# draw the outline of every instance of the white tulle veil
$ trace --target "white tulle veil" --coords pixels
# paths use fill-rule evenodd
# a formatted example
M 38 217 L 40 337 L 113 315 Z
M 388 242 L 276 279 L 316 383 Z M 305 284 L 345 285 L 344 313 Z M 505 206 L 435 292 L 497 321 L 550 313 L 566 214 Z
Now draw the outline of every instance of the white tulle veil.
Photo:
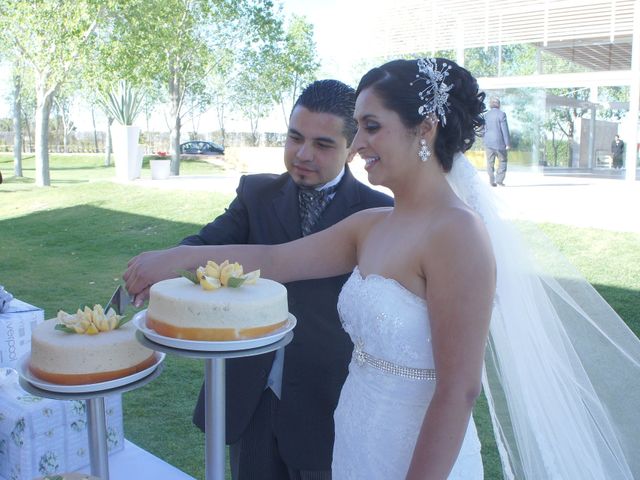
M 456 154 L 451 172 L 446 176 L 457 195 L 483 218 L 491 238 L 498 271 L 495 301 L 485 359 L 483 382 L 505 478 L 539 480 L 640 479 L 640 341 L 595 290 L 546 242 L 537 242 L 531 231 L 526 233 L 526 246 L 521 232 L 503 216 L 492 190 L 479 177 L 475 169 L 462 154 Z

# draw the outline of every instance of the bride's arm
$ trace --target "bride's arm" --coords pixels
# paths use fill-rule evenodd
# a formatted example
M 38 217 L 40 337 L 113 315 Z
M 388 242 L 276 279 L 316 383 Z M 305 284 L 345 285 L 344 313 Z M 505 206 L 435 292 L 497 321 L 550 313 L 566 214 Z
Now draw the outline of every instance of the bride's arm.
M 178 276 L 180 270 L 192 270 L 210 260 L 221 262 L 227 259 L 231 262 L 238 262 L 242 264 L 245 272 L 260 269 L 262 277 L 285 283 L 290 281 L 329 277 L 349 272 L 354 268 L 357 262 L 357 247 L 361 233 L 375 217 L 377 209 L 359 212 L 323 231 L 288 243 L 277 245 L 210 245 L 194 246 L 182 245 L 164 250 L 143 252 L 130 260 L 123 276 L 128 292 L 136 297 L 136 305 L 140 305 L 148 296 L 148 287 L 161 280 Z
M 415 448 L 407 479 L 446 479 L 458 456 L 475 401 L 481 390 L 481 373 L 495 287 L 495 263 L 489 239 L 483 224 L 474 214 L 463 210 L 457 210 L 430 242 L 424 256 L 423 268 L 426 280 L 426 296 L 430 321 L 434 359 L 437 378 L 435 392 L 425 416 Z

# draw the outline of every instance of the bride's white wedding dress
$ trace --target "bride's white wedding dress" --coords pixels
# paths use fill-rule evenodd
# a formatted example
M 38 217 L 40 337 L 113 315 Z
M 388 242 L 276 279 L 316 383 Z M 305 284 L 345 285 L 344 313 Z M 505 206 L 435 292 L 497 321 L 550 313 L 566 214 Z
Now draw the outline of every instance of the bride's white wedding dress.
M 334 480 L 367 479 L 400 480 L 405 478 L 425 413 L 434 392 L 435 385 L 429 320 L 425 301 L 408 290 L 395 280 L 376 275 L 369 275 L 364 279 L 357 266 L 340 293 L 338 308 L 343 325 L 354 343 L 354 353 L 334 417 L 336 427 L 332 470 Z M 474 423 L 471 418 L 462 447 L 449 479 L 475 480 L 484 478 L 479 442 Z
M 505 222 L 493 192 L 467 159 L 459 152 L 446 179 L 459 197 L 483 219 L 492 242 L 498 275 L 494 305 L 484 363 L 483 384 L 505 479 L 624 480 L 640 479 L 640 452 L 638 448 L 640 389 L 628 387 L 640 384 L 640 341 L 589 283 L 565 265 L 546 241 L 536 243 L 536 234 L 526 229 L 527 246 L 510 222 Z M 396 281 L 373 274 L 363 278 L 357 267 L 343 288 L 338 306 L 344 327 L 354 341 L 354 354 L 335 414 L 333 480 L 404 480 L 421 424 L 435 388 L 429 320 L 426 303 Z M 462 447 L 449 479 L 477 480 L 483 477 L 479 440 L 471 420 Z M 531 252 L 542 254 L 531 258 Z

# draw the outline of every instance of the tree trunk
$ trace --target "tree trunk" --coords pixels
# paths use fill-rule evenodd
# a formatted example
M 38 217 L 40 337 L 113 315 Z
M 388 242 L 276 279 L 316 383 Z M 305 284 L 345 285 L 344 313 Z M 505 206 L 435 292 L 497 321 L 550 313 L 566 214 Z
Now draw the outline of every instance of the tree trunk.
M 22 118 L 24 118 L 24 122 L 27 133 L 28 143 L 28 152 L 32 152 L 33 142 L 32 132 L 31 131 L 29 118 L 26 114 L 26 113 L 23 108 L 22 111 Z
M 169 87 L 171 100 L 171 108 L 170 115 L 174 120 L 174 124 L 170 134 L 170 145 L 172 153 L 171 164 L 170 166 L 171 174 L 176 176 L 179 175 L 180 163 L 180 130 L 181 126 L 180 109 L 180 81 L 176 71 L 171 79 Z
M 50 186 L 50 180 L 48 143 L 49 125 L 49 117 L 56 88 L 46 89 L 46 79 L 36 79 L 36 104 L 35 127 L 36 153 L 35 157 L 36 183 L 37 186 Z
M 179 115 L 175 115 L 175 122 L 170 134 L 170 143 L 172 152 L 171 165 L 171 175 L 179 175 L 180 163 L 180 134 L 181 120 Z
M 105 152 L 104 166 L 109 167 L 111 164 L 112 144 L 112 140 L 111 127 L 113 123 L 114 119 L 113 117 L 108 117 L 107 129 L 106 133 Z
M 66 125 L 62 128 L 64 128 L 63 133 L 63 151 L 64 153 L 68 153 L 68 134 Z
M 96 125 L 95 120 L 95 111 L 93 105 L 91 108 L 92 123 L 93 127 L 94 141 L 94 153 L 98 153 L 99 151 L 98 141 Z
M 21 90 L 21 82 L 19 76 L 15 75 L 14 78 L 13 119 L 14 140 L 13 144 L 14 160 L 14 175 L 17 177 L 23 177 L 22 168 L 22 152 L 21 107 L 21 102 L 20 98 Z
M 224 125 L 224 105 L 222 105 L 218 107 L 217 106 L 216 110 L 220 129 L 222 146 L 226 146 L 226 131 Z
M 285 108 L 284 97 L 282 96 L 280 100 L 280 104 L 281 106 L 284 119 L 286 128 L 288 129 L 289 116 L 287 113 Z
M 259 117 L 255 116 L 257 117 L 250 116 L 250 125 L 254 146 L 259 146 L 260 140 L 260 135 L 258 131 L 258 127 Z
M 579 161 L 575 161 L 574 157 L 577 152 L 576 150 L 576 146 L 574 143 L 574 124 L 573 120 L 570 120 L 568 131 L 568 153 L 569 159 L 568 161 L 569 167 L 579 167 Z

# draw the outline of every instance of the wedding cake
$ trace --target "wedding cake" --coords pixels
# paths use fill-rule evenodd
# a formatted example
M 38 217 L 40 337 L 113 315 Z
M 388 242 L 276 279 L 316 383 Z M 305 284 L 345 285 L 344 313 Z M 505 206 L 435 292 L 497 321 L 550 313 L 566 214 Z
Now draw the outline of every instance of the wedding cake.
M 269 333 L 285 325 L 288 317 L 287 289 L 281 284 L 271 280 L 259 278 L 259 270 L 243 275 L 242 266 L 236 264 L 208 262 L 206 266 L 197 268 L 196 276 L 188 278 L 182 277 L 161 281 L 153 285 L 150 290 L 149 305 L 146 314 L 146 325 L 161 335 L 183 339 L 205 341 L 224 341 L 255 338 Z
M 29 368 L 33 375 L 47 382 L 66 385 L 90 384 L 112 380 L 133 374 L 152 366 L 156 361 L 155 352 L 142 346 L 135 338 L 135 327 L 110 310 L 106 314 L 99 304 L 92 309 L 87 307 L 71 315 L 63 311 L 59 312 L 57 318 L 49 319 L 35 327 L 32 332 Z

